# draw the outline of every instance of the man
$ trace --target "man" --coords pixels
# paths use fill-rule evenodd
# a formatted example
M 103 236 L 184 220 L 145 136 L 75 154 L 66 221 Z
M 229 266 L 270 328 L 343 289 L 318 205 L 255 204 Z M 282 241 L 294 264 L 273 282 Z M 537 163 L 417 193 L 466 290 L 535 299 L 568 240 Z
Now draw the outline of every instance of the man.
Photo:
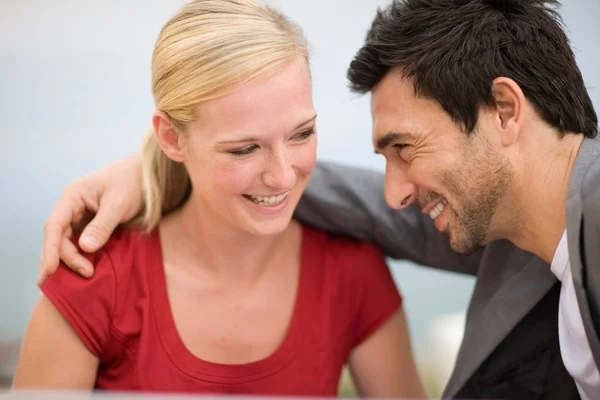
M 391 257 L 409 259 L 425 265 L 476 275 L 477 281 L 467 315 L 465 336 L 444 397 L 534 399 L 600 398 L 600 340 L 600 272 L 595 268 L 600 260 L 597 244 L 600 239 L 600 143 L 597 139 L 597 117 L 552 1 L 530 0 L 407 0 L 396 2 L 376 16 L 364 44 L 349 67 L 348 76 L 354 91 L 372 94 L 373 140 L 376 151 L 386 157 L 385 200 L 392 210 L 384 205 L 382 181 L 378 174 L 330 164 L 320 164 L 296 213 L 300 220 L 328 230 L 374 241 Z M 63 237 L 88 209 L 98 214 L 82 234 L 81 245 L 86 250 L 97 250 L 117 224 L 135 215 L 140 203 L 139 165 L 134 158 L 80 180 L 69 187 L 47 223 L 42 278 L 56 267 L 59 256 L 72 267 L 89 276 L 91 267 Z M 90 233 L 95 233 L 95 242 L 85 242 Z

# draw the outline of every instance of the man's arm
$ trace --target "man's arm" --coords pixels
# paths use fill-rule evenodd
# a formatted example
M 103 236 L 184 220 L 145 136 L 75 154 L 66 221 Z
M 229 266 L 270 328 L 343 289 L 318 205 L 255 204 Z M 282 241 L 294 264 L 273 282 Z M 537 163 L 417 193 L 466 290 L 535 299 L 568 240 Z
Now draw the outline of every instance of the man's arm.
M 396 259 L 407 259 L 423 265 L 475 275 L 481 258 L 481 250 L 469 256 L 463 256 L 453 252 L 445 235 L 438 232 L 429 216 L 422 213 L 417 208 L 410 206 L 400 211 L 392 209 L 386 205 L 384 194 L 384 179 L 382 174 L 372 171 L 322 162 L 317 164 L 306 190 L 297 208 L 295 217 L 305 223 L 330 232 L 372 242 L 382 249 L 387 256 Z
M 73 182 L 64 190 L 46 222 L 44 229 L 44 238 L 38 282 L 40 286 L 47 277 L 55 272 L 61 260 L 70 268 L 84 276 L 91 277 L 94 271 L 91 263 L 77 249 L 70 239 L 73 232 L 82 230 L 79 241 L 82 250 L 91 253 L 101 249 L 117 226 L 130 220 L 141 210 L 143 197 L 141 160 L 139 156 L 132 156 L 108 165 L 103 168 L 86 175 Z
M 429 217 L 410 207 L 401 211 L 394 211 L 385 204 L 383 189 L 383 176 L 379 173 L 327 163 L 318 163 L 306 191 L 297 208 L 296 216 L 299 220 L 324 230 L 374 242 L 391 258 L 411 260 L 421 264 L 475 275 L 479 263 L 480 252 L 467 257 L 455 254 L 450 248 L 446 237 L 436 231 Z M 84 251 L 94 252 L 101 248 L 118 225 L 131 219 L 142 207 L 141 161 L 138 156 L 132 156 L 80 178 L 67 187 L 59 199 L 46 223 L 40 272 L 39 285 L 55 271 L 61 259 L 72 269 L 85 276 L 93 276 L 93 268 L 89 261 L 79 253 L 68 238 L 74 229 L 79 230 L 88 213 L 96 214 L 80 235 L 79 244 Z

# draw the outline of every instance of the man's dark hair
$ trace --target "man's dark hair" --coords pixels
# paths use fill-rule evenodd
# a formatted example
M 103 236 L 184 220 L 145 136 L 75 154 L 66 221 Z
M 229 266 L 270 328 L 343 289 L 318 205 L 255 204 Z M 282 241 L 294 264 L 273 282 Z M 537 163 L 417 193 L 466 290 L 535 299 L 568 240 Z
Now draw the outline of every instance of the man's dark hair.
M 394 0 L 390 6 L 378 12 L 367 35 L 365 44 L 357 53 L 348 70 L 351 89 L 362 94 L 371 91 L 392 67 L 400 66 L 404 77 L 412 79 L 417 94 L 437 101 L 456 123 L 468 132 L 472 132 L 477 122 L 478 109 L 482 106 L 495 107 L 495 101 L 491 91 L 492 81 L 498 77 L 508 77 L 516 82 L 544 121 L 557 129 L 561 137 L 567 132 L 583 133 L 586 137 L 596 137 L 598 129 L 597 116 L 589 96 L 559 15 L 556 10 L 559 1 L 545 0 Z

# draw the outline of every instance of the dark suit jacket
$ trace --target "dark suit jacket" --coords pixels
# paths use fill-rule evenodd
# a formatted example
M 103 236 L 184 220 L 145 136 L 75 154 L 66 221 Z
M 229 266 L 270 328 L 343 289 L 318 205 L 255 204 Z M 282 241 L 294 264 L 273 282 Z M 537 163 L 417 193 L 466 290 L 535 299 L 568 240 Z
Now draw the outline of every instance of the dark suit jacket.
M 567 201 L 567 234 L 571 267 L 578 303 L 588 340 L 596 365 L 600 366 L 600 260 L 600 140 L 594 139 L 587 139 L 582 142 L 571 178 L 569 194 Z

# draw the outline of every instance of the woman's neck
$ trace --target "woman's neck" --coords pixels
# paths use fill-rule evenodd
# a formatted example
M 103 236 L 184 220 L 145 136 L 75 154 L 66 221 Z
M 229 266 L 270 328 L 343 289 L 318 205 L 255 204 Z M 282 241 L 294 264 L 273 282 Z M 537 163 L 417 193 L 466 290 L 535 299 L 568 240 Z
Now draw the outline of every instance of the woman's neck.
M 164 263 L 186 269 L 202 268 L 219 278 L 249 283 L 257 280 L 273 265 L 285 257 L 296 255 L 300 247 L 298 243 L 301 236 L 301 226 L 293 220 L 281 234 L 270 236 L 260 236 L 245 232 L 221 219 L 195 202 L 192 197 L 179 209 L 163 218 L 160 224 L 161 241 Z

